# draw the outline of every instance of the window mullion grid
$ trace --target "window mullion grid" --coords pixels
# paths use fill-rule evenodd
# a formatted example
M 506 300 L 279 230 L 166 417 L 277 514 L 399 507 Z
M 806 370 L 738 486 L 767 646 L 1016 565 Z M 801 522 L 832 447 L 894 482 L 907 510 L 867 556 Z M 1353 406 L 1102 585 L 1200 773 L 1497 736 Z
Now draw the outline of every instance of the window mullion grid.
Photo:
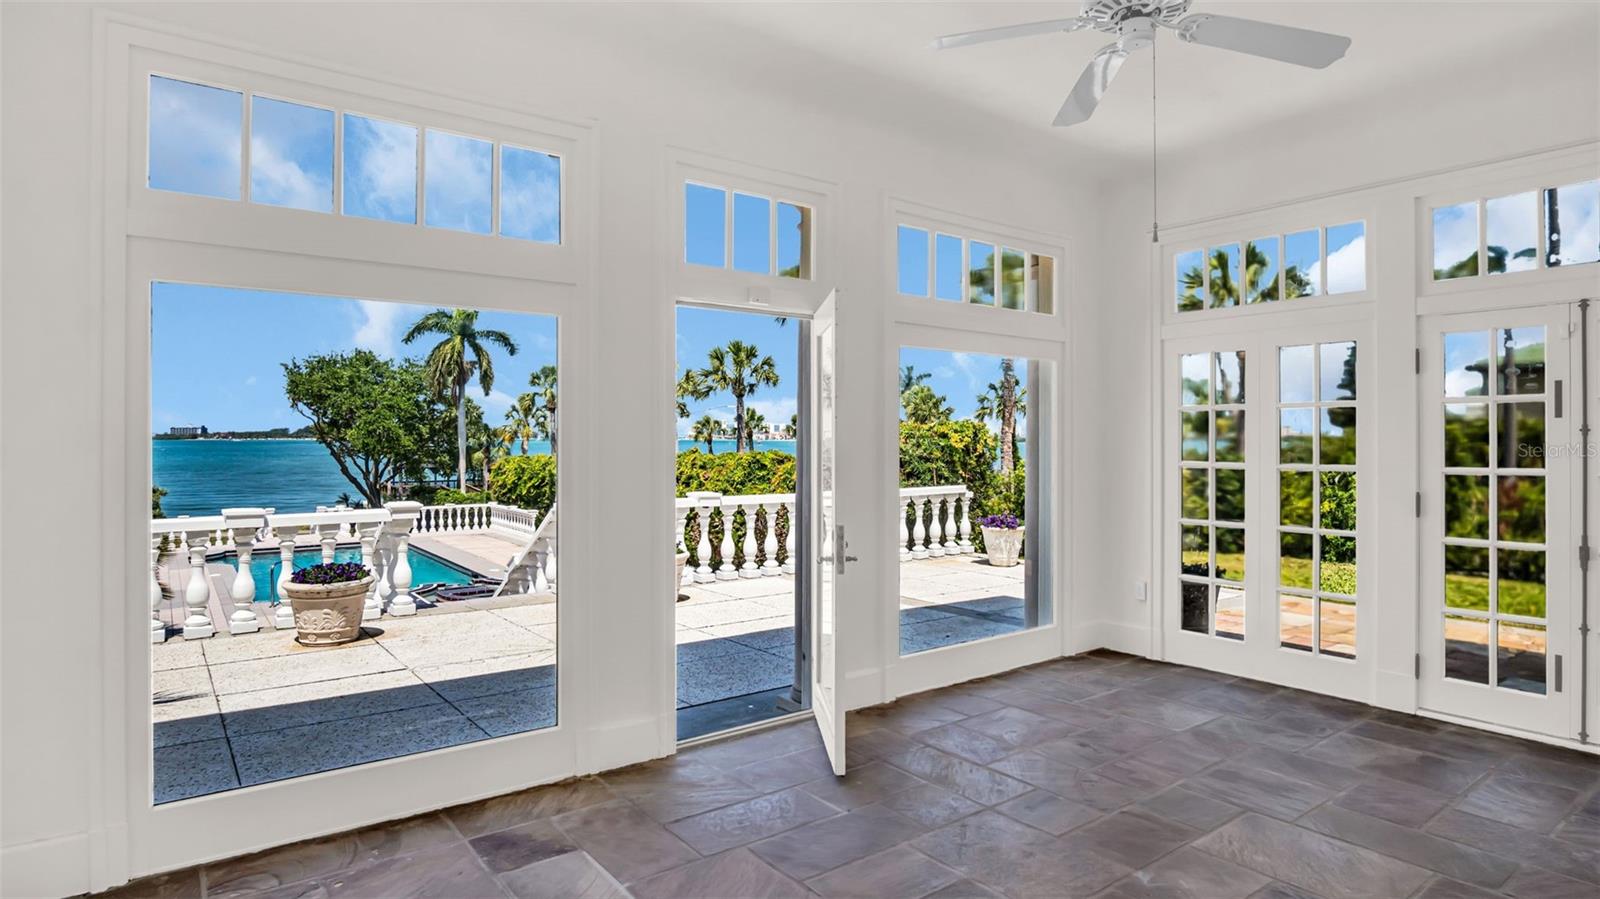
M 344 208 L 343 184 L 344 176 L 344 113 L 336 107 L 333 111 L 333 135 L 334 139 L 333 152 L 333 181 L 332 210 L 334 215 L 344 216 Z
M 240 90 L 243 106 L 241 117 L 242 136 L 241 147 L 240 196 L 245 203 L 253 202 L 250 193 L 251 180 L 252 153 L 251 140 L 253 128 L 252 114 L 254 93 L 248 90 Z
M 425 162 L 425 147 L 428 129 L 418 124 L 417 129 L 416 156 L 416 201 L 415 224 L 420 227 L 425 226 Z
M 501 189 L 503 177 L 502 165 L 503 145 L 500 141 L 490 141 L 491 153 L 491 220 L 490 235 L 495 236 L 500 236 L 502 231 L 501 224 Z

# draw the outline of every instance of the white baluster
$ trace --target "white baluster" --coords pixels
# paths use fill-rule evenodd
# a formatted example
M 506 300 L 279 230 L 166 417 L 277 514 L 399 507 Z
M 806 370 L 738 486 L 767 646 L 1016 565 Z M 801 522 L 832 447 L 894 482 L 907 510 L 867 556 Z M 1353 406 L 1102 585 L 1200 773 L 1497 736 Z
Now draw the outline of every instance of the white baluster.
M 910 539 L 910 533 L 907 523 L 907 499 L 901 495 L 898 510 L 899 542 L 898 556 L 901 563 L 912 559 L 912 553 L 909 547 Z
M 362 563 L 367 569 L 375 574 L 379 571 L 377 553 L 378 538 L 383 528 L 383 522 L 372 522 L 354 525 L 360 536 L 362 555 Z M 363 621 L 377 620 L 381 617 L 383 600 L 380 594 L 381 577 L 375 577 L 373 584 L 369 587 L 364 604 L 362 617 Z
M 319 537 L 321 548 L 321 560 L 323 564 L 330 564 L 334 562 L 338 536 L 343 524 L 337 523 L 319 524 L 315 529 Z
M 697 563 L 694 578 L 695 583 L 708 583 L 717 579 L 711 566 L 712 550 L 710 539 L 710 507 L 703 503 L 697 506 L 697 526 L 699 533 L 696 549 Z
M 761 567 L 761 575 L 766 576 L 775 576 L 781 574 L 782 570 L 777 558 L 778 543 L 776 533 L 777 518 L 776 513 L 778 505 L 771 503 L 765 503 L 761 506 L 766 528 L 763 544 L 764 561 Z
M 209 614 L 210 585 L 206 570 L 206 554 L 209 531 L 196 531 L 188 533 L 190 572 L 184 595 L 187 616 L 184 623 L 183 635 L 186 639 L 207 638 L 213 636 L 216 631 Z
M 943 523 L 940 497 L 934 496 L 928 498 L 930 517 L 928 554 L 930 558 L 942 557 L 945 553 Z
M 734 517 L 732 508 L 726 505 L 721 505 L 721 522 L 722 534 L 720 544 L 721 562 L 717 570 L 716 576 L 718 580 L 732 580 L 738 578 L 738 572 L 734 563 L 735 553 L 735 546 L 733 537 L 734 527 Z
M 552 536 L 545 543 L 546 550 L 541 562 L 541 567 L 546 585 L 546 589 L 552 591 L 558 590 L 557 577 L 557 555 L 558 541 L 556 537 Z
M 924 499 L 920 498 L 913 498 L 914 519 L 912 549 L 912 557 L 916 559 L 924 559 L 929 557 L 929 552 L 926 546 L 926 540 L 927 534 L 924 522 Z
M 276 585 L 278 603 L 275 609 L 273 624 L 276 629 L 285 629 L 295 627 L 292 603 L 286 589 L 292 575 L 295 549 L 295 535 L 298 529 L 294 527 L 277 528 L 280 554 L 280 568 Z
M 253 521 L 233 529 L 238 569 L 231 588 L 234 610 L 230 615 L 228 627 L 230 634 L 237 635 L 259 631 L 261 626 L 253 607 L 256 591 L 251 565 L 254 546 L 254 538 L 258 526 Z
M 943 546 L 946 555 L 956 555 L 961 552 L 957 537 L 958 528 L 956 502 L 957 504 L 958 494 L 949 494 L 944 497 L 944 510 L 942 518 Z
M 740 578 L 755 578 L 761 576 L 760 567 L 756 560 L 759 546 L 756 537 L 757 514 L 755 505 L 746 503 L 739 506 L 743 510 L 745 529 L 742 542 L 742 552 L 744 560 L 740 566 L 739 574 Z
M 412 582 L 412 572 L 409 560 L 409 533 L 395 534 L 395 550 L 396 556 L 392 584 L 394 591 L 388 610 L 390 615 L 400 617 L 415 615 L 417 611 L 414 598 L 409 592 Z
M 974 496 L 972 492 L 966 490 L 961 497 L 961 513 L 959 525 L 958 540 L 959 552 L 963 554 L 972 554 L 975 550 L 971 537 L 970 507 Z
M 689 511 L 689 506 L 676 506 L 675 511 L 675 519 L 674 532 L 676 544 L 675 549 L 675 554 L 689 552 L 688 543 L 687 522 Z M 694 578 L 694 571 L 686 565 L 679 585 L 692 583 Z
M 796 571 L 795 546 L 796 531 L 798 523 L 796 515 L 796 505 L 794 501 L 790 501 L 783 504 L 785 511 L 785 525 L 786 529 L 784 538 L 785 558 L 782 569 L 785 574 L 793 575 Z
M 159 620 L 159 609 L 164 597 L 158 576 L 161 536 L 152 534 L 151 547 L 151 575 L 149 587 L 149 596 L 152 615 L 150 624 L 151 634 L 151 642 L 157 644 L 164 642 L 165 638 L 165 625 Z

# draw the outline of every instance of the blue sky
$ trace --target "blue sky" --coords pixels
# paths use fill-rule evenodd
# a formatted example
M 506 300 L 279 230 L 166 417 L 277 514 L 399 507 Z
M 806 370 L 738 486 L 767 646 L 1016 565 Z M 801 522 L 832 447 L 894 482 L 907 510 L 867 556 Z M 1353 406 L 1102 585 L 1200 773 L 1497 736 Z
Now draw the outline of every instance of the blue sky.
M 756 345 L 764 354 L 772 356 L 780 378 L 778 387 L 761 387 L 748 402 L 750 407 L 761 413 L 769 426 L 786 426 L 797 410 L 798 350 L 799 324 L 793 320 L 782 326 L 769 314 L 733 312 L 680 305 L 677 311 L 676 354 L 678 372 L 706 367 L 709 349 L 735 339 Z M 693 422 L 708 414 L 731 425 L 735 413 L 731 394 L 717 393 L 702 401 L 689 400 L 690 418 L 678 420 L 678 436 L 687 436 Z
M 937 393 L 944 395 L 954 410 L 954 418 L 971 418 L 980 394 L 986 392 L 988 383 L 999 383 L 1001 357 L 982 354 L 957 352 L 903 346 L 900 351 L 900 366 L 912 365 L 918 373 L 930 373 L 933 377 L 923 382 Z M 1015 361 L 1015 371 L 1020 387 L 1026 388 L 1029 361 L 1018 357 Z M 990 420 L 991 429 L 998 429 L 998 423 Z
M 719 187 L 688 182 L 685 186 L 685 260 L 694 264 L 764 274 L 776 274 L 799 263 L 801 254 L 801 213 L 795 205 L 780 200 L 776 204 L 769 198 L 733 191 L 730 200 L 729 191 Z M 732 259 L 728 255 L 728 222 L 730 204 L 732 220 Z M 774 215 L 776 219 L 776 260 L 773 259 L 773 241 Z
M 400 343 L 404 332 L 418 317 L 434 307 L 384 302 L 157 282 L 152 288 L 152 430 L 163 433 L 173 425 L 202 424 L 213 430 L 264 430 L 278 427 L 299 428 L 307 422 L 284 399 L 281 363 L 293 358 L 365 348 L 387 357 L 424 357 L 438 338 L 425 336 L 409 346 Z M 515 357 L 496 351 L 494 391 L 488 398 L 474 385 L 471 395 L 492 423 L 500 423 L 514 396 L 527 390 L 528 376 L 539 366 L 556 363 L 557 320 L 552 316 L 486 311 L 480 315 L 479 326 L 507 331 L 520 346 Z

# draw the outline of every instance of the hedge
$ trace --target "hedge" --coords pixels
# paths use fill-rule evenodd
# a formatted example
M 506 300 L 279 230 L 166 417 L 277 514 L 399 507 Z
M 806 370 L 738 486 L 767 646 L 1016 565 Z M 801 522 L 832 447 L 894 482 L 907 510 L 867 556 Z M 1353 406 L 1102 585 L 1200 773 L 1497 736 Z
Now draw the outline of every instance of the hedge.
M 555 457 L 547 454 L 533 455 L 514 455 L 501 459 L 492 467 L 489 499 L 502 504 L 537 510 L 543 515 L 555 504 L 557 463 Z

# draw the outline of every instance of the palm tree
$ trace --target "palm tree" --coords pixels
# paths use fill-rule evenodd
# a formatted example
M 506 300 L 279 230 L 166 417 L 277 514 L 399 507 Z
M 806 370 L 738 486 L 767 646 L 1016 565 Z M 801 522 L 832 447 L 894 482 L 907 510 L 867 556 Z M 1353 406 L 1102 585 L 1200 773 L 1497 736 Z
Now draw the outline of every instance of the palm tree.
M 552 458 L 557 456 L 558 371 L 555 365 L 544 365 L 530 375 L 530 385 L 533 389 L 534 409 L 533 424 L 540 435 L 549 441 Z
M 700 401 L 709 397 L 712 391 L 701 376 L 699 370 L 689 369 L 683 372 L 676 385 L 676 405 L 678 418 L 683 419 L 690 417 L 690 412 L 687 401 L 691 400 Z
M 906 421 L 919 424 L 929 424 L 940 421 L 947 421 L 953 413 L 953 409 L 944 397 L 925 384 L 918 384 L 905 392 L 901 398 L 905 413 Z
M 738 340 L 733 340 L 724 346 L 712 348 L 708 355 L 708 366 L 699 373 L 707 385 L 714 390 L 729 392 L 734 397 L 735 415 L 733 425 L 737 453 L 747 450 L 744 420 L 746 398 L 753 395 L 762 386 L 776 387 L 780 382 L 774 360 L 770 355 L 762 356 L 757 346 Z
M 996 416 L 1000 423 L 1001 465 L 1001 474 L 1008 476 L 1014 471 L 1017 441 L 1016 418 L 1020 415 L 1026 416 L 1026 390 L 1020 387 L 1014 369 L 1014 361 L 1009 358 L 1001 358 L 1001 378 L 999 383 L 990 383 L 984 393 L 978 396 L 973 418 L 981 422 Z
M 705 442 L 708 454 L 714 454 L 714 440 L 721 431 L 722 425 L 717 419 L 709 415 L 704 415 L 692 425 L 690 436 L 694 442 Z
M 479 423 L 470 429 L 471 438 L 469 442 L 473 449 L 471 461 L 481 469 L 483 490 L 486 495 L 490 489 L 492 468 L 495 463 L 509 455 L 509 446 L 518 438 L 512 426 L 491 427 L 486 424 Z
M 437 309 L 422 316 L 404 335 L 403 342 L 407 344 L 426 334 L 441 334 L 443 338 L 430 352 L 425 363 L 428 380 L 433 391 L 440 397 L 448 397 L 455 407 L 457 416 L 458 488 L 465 491 L 467 481 L 467 455 L 466 387 L 475 375 L 485 396 L 491 392 L 494 378 L 492 358 L 487 345 L 497 346 L 514 356 L 518 349 L 512 338 L 503 331 L 477 328 L 478 311 L 458 308 L 453 310 Z
M 755 446 L 755 436 L 757 432 L 764 432 L 766 428 L 766 423 L 763 415 L 756 410 L 750 410 L 745 413 L 744 427 L 747 445 L 753 450 Z
M 933 374 L 925 372 L 916 372 L 914 365 L 903 365 L 900 370 L 900 382 L 899 393 L 903 395 L 913 387 L 930 379 Z
M 786 427 L 785 431 L 786 435 L 789 439 L 796 439 L 798 432 L 798 414 L 794 413 L 791 417 L 791 421 Z
M 513 435 L 512 439 L 519 441 L 521 454 L 526 455 L 528 451 L 528 445 L 534 434 L 536 413 L 534 394 L 524 393 L 518 396 L 506 413 L 506 427 Z

